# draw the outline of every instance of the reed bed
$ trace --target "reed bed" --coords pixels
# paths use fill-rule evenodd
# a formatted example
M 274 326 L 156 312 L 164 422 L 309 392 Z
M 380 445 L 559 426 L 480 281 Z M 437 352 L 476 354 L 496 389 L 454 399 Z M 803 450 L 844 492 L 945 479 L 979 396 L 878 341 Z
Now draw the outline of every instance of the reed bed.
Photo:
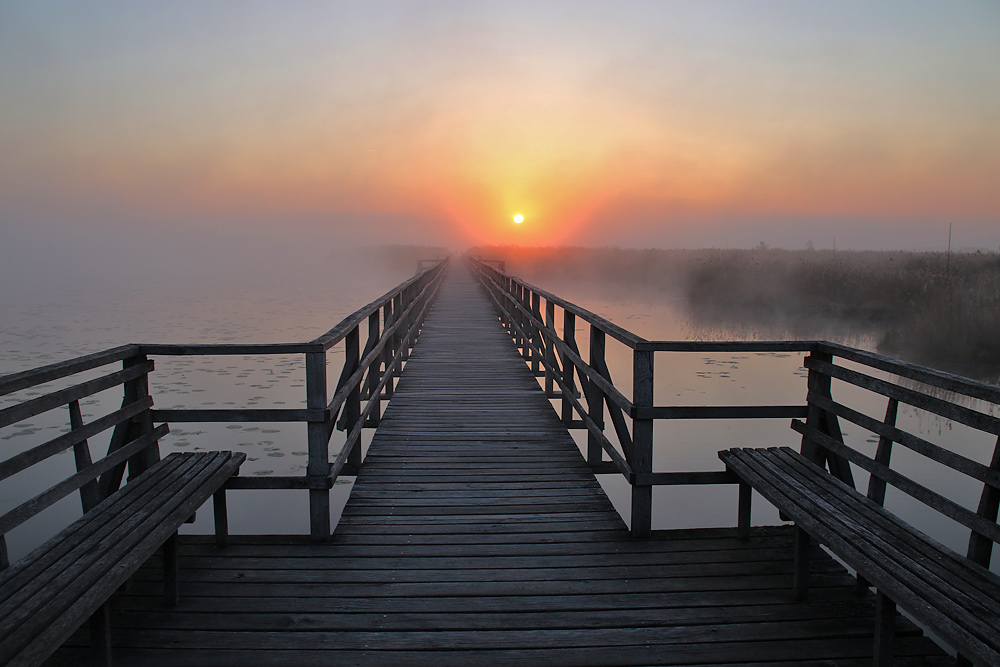
M 877 330 L 877 351 L 907 360 L 985 379 L 1000 377 L 1000 254 L 987 252 L 945 254 L 918 252 L 799 250 L 770 249 L 763 246 L 751 249 L 664 250 L 660 249 L 483 247 L 471 251 L 487 258 L 505 259 L 508 270 L 544 286 L 573 280 L 591 285 L 599 296 L 627 294 L 653 300 L 659 295 L 683 295 L 692 318 L 707 323 L 746 327 L 785 323 L 794 331 L 796 323 L 824 321 Z

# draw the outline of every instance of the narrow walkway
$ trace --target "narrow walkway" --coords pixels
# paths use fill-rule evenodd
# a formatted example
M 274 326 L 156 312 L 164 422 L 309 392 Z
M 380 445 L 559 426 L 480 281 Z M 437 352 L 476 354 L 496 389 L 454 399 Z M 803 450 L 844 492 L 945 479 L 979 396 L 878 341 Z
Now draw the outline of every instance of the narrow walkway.
M 187 537 L 182 548 L 182 603 L 175 609 L 163 609 L 155 561 L 115 603 L 114 638 L 119 665 L 508 665 L 711 665 L 870 665 L 874 603 L 837 564 L 817 550 L 809 603 L 791 602 L 792 536 L 788 529 L 759 529 L 750 542 L 737 542 L 731 529 L 673 531 L 642 542 L 632 539 L 477 286 L 461 267 L 453 267 L 378 429 L 331 544 L 315 545 L 303 537 L 275 536 L 242 537 L 220 552 L 208 538 Z M 942 665 L 951 663 L 909 623 L 900 622 L 897 641 L 900 665 Z M 68 662 L 80 654 L 65 649 L 57 657 Z

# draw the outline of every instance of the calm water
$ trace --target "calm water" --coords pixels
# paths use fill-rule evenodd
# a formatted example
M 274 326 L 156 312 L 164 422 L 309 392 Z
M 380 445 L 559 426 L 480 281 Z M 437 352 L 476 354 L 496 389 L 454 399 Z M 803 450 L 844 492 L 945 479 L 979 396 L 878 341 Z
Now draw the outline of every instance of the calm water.
M 330 267 L 322 281 L 260 284 L 254 288 L 209 283 L 181 288 L 49 291 L 24 302 L 5 296 L 0 334 L 0 375 L 131 342 L 280 342 L 309 340 L 411 274 L 412 266 L 372 272 Z M 655 399 L 657 405 L 801 404 L 806 396 L 805 377 L 800 354 L 733 354 L 657 353 Z M 158 358 L 150 386 L 157 407 L 295 407 L 304 406 L 304 370 L 301 356 Z M 580 285 L 542 285 L 651 340 L 826 338 L 870 349 L 875 334 L 829 324 L 805 331 L 770 330 L 694 322 L 686 312 L 682 298 L 665 292 L 654 300 L 621 300 Z M 176 424 L 162 444 L 164 450 L 232 449 L 247 452 L 243 475 L 301 475 L 307 461 L 304 424 Z M 716 451 L 733 446 L 798 445 L 799 439 L 784 420 L 677 421 L 656 423 L 655 471 L 721 470 Z M 654 490 L 654 528 L 672 528 L 735 524 L 736 487 L 673 487 Z M 307 533 L 307 495 L 301 492 L 233 492 L 229 505 L 233 533 Z M 904 409 L 899 417 L 902 427 L 988 463 L 995 441 L 935 416 Z M 79 514 L 78 499 L 73 495 L 7 536 L 15 558 Z M 11 453 L 67 430 L 66 416 L 57 413 L 6 428 L 0 435 L 0 445 Z M 29 497 L 72 469 L 72 454 L 65 454 L 28 478 L 5 481 L 1 507 L 9 507 Z M 969 534 L 936 519 L 917 504 L 891 492 L 886 504 L 954 547 L 963 551 Z M 615 382 L 630 395 L 630 351 L 608 339 L 608 360 Z M 934 470 L 908 460 L 905 450 L 898 447 L 895 462 L 919 480 L 949 484 L 948 470 Z M 845 386 L 835 396 L 881 419 L 886 404 Z M 602 483 L 621 513 L 629 517 L 628 485 L 615 476 L 601 476 Z M 975 509 L 979 490 L 954 478 L 951 498 Z M 110 392 L 83 405 L 86 414 L 113 409 L 121 399 Z M 873 453 L 876 440 L 869 434 L 846 429 L 852 445 Z M 756 502 L 754 520 L 759 523 L 776 523 L 778 515 L 762 501 Z M 351 480 L 340 480 L 333 493 L 338 509 L 349 493 Z M 197 523 L 185 530 L 208 532 L 212 526 L 205 510 Z M 330 354 L 332 382 L 340 372 L 338 354 Z M 106 440 L 90 442 L 94 452 L 106 447 Z M 586 357 L 586 330 L 577 333 Z M 857 474 L 859 488 L 865 488 L 867 477 Z M 0 396 L 0 407 L 17 399 Z M 586 434 L 574 432 L 583 448 Z M 978 406 L 995 415 L 997 406 Z M 340 445 L 336 432 L 330 449 Z
M 332 264 L 310 280 L 281 280 L 282 272 L 273 271 L 270 279 L 253 281 L 252 288 L 225 280 L 192 282 L 179 276 L 176 281 L 145 287 L 123 288 L 71 285 L 63 288 L 37 291 L 26 300 L 12 290 L 0 295 L 0 375 L 19 371 L 132 342 L 198 343 L 279 342 L 307 341 L 329 329 L 344 317 L 413 274 L 414 266 L 388 266 L 374 261 L 366 272 L 355 265 Z M 305 407 L 304 366 L 302 355 L 269 356 L 157 357 L 149 385 L 157 408 L 244 406 L 254 408 Z M 306 464 L 305 424 L 172 424 L 170 433 L 160 443 L 164 453 L 175 450 L 230 449 L 246 452 L 248 458 L 241 475 L 298 475 Z M 231 499 L 230 515 L 233 532 L 308 533 L 308 502 L 305 492 L 247 492 Z M 74 471 L 71 449 L 2 483 L 0 510 L 10 509 Z M 71 495 L 7 535 L 12 558 L 19 556 L 80 514 L 78 495 Z M 53 411 L 0 430 L 0 445 L 8 456 L 68 430 L 68 412 Z M 119 387 L 80 402 L 85 417 L 109 413 L 121 404 Z M 209 532 L 211 510 L 199 512 L 199 521 L 185 530 Z M 38 388 L 0 398 L 0 407 L 42 392 Z M 111 433 L 88 442 L 94 454 L 105 451 Z M 334 383 L 342 361 L 335 349 L 328 356 Z M 341 504 L 349 491 L 348 479 L 333 490 Z
M 784 405 L 805 403 L 806 377 L 802 354 L 752 353 L 733 354 L 657 353 L 655 357 L 655 405 Z M 873 351 L 879 332 L 848 327 L 838 322 L 815 323 L 793 330 L 777 325 L 766 329 L 734 322 L 724 326 L 696 322 L 688 313 L 682 296 L 666 293 L 655 299 L 616 299 L 576 284 L 552 285 L 552 291 L 650 340 L 734 340 L 825 339 Z M 720 470 L 717 450 L 737 446 L 800 446 L 800 436 L 789 428 L 789 420 L 657 421 L 654 428 L 654 471 Z M 655 487 L 653 518 L 654 529 L 735 525 L 737 488 L 717 486 Z M 995 437 L 902 404 L 896 424 L 903 429 L 987 465 L 998 442 Z M 983 486 L 898 446 L 893 449 L 893 468 L 975 512 Z M 885 506 L 963 554 L 968 545 L 969 531 L 946 519 L 889 486 Z M 836 380 L 833 389 L 835 399 L 881 421 L 885 414 L 886 399 Z M 626 395 L 631 395 L 631 351 L 608 338 L 607 355 L 613 379 Z M 599 476 L 604 487 L 623 516 L 629 515 L 629 487 L 619 476 Z M 842 422 L 846 443 L 873 456 L 878 437 L 847 422 Z M 754 521 L 757 525 L 778 523 L 777 512 L 759 497 L 754 502 Z M 941 394 L 987 414 L 1000 416 L 1000 406 Z M 868 473 L 853 467 L 857 488 L 867 489 Z M 577 335 L 585 359 L 588 331 L 579 327 Z M 899 379 L 872 369 L 856 367 L 864 373 L 895 381 Z M 584 432 L 573 432 L 583 451 L 586 440 Z M 996 558 L 992 569 L 1000 571 Z

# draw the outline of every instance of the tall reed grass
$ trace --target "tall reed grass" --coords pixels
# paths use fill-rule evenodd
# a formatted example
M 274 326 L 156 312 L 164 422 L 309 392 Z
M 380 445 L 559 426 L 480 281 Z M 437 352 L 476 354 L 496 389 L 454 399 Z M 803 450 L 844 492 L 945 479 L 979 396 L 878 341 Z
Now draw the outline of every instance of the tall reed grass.
M 818 321 L 847 324 L 877 331 L 877 350 L 910 361 L 976 377 L 994 379 L 1000 375 L 1000 256 L 996 253 L 914 253 L 910 252 L 786 250 L 761 247 L 747 250 L 694 250 L 482 247 L 471 252 L 506 261 L 509 270 L 543 286 L 567 280 L 589 282 L 602 294 L 629 294 L 649 299 L 665 293 L 683 294 L 692 317 L 709 323 L 747 326 Z

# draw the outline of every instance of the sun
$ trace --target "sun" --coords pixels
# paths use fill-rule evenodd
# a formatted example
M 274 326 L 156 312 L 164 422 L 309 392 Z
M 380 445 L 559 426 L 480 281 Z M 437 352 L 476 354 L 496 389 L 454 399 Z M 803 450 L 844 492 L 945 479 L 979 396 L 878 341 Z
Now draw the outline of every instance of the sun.
M 517 214 L 513 216 L 513 221 L 518 224 L 522 223 L 524 218 L 521 214 Z

